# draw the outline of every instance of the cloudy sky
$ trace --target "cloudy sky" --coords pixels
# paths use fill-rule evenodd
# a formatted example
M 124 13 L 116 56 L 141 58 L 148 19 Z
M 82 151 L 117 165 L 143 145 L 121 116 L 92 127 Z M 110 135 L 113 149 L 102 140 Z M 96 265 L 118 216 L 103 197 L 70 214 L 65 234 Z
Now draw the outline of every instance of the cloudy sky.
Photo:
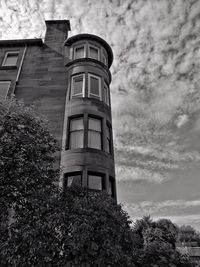
M 133 220 L 149 213 L 154 219 L 166 217 L 179 224 L 190 224 L 200 231 L 200 70 L 200 0 L 194 0 L 37 0 L 0 0 L 0 39 L 11 39 L 44 37 L 45 29 L 44 19 L 70 19 L 72 29 L 69 36 L 80 33 L 90 33 L 98 35 L 107 41 L 111 45 L 115 57 L 111 71 L 113 78 L 111 89 L 117 182 L 118 201 L 123 203 L 125 208 Z

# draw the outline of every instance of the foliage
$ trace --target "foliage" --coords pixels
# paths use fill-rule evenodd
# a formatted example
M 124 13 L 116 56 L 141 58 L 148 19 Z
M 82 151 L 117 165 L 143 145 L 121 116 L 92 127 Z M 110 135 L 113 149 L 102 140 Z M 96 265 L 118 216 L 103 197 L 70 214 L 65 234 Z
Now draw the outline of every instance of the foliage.
M 179 227 L 178 242 L 180 242 L 186 245 L 187 243 L 189 247 L 190 246 L 193 246 L 194 243 L 194 246 L 200 246 L 200 233 L 193 228 L 192 226 L 188 225 L 182 225 L 183 226 Z
M 37 116 L 31 107 L 25 107 L 23 103 L 15 100 L 16 99 L 6 100 L 7 101 L 0 102 L 0 190 L 2 194 L 4 202 L 10 205 L 14 203 L 21 204 L 29 194 L 32 194 L 34 185 L 34 191 L 41 189 L 45 186 L 50 187 L 52 184 L 55 177 L 56 171 L 53 165 L 55 156 L 54 154 L 58 149 L 56 141 L 49 131 L 45 121 Z
M 130 222 L 127 217 L 127 215 L 116 202 L 103 192 L 90 192 L 86 189 L 82 188 L 69 188 L 62 192 L 58 195 L 53 197 L 48 201 L 48 205 L 39 206 L 36 212 L 34 203 L 29 203 L 29 208 L 23 211 L 23 215 L 11 226 L 12 238 L 7 241 L 2 248 L 2 261 L 1 266 L 69 266 L 95 266 L 127 266 L 134 267 L 132 255 L 133 242 L 131 233 Z
M 38 204 L 46 198 L 39 197 L 39 195 L 47 196 L 49 192 L 56 190 L 54 183 L 58 172 L 54 166 L 55 153 L 58 148 L 56 140 L 54 138 L 49 132 L 47 124 L 45 120 L 38 117 L 35 113 L 32 107 L 26 107 L 23 103 L 12 98 L 12 99 L 0 101 L 0 193 L 0 233 L 1 237 L 0 244 L 8 238 L 8 224 L 12 223 L 13 212 L 22 209 L 32 201 Z M 19 212 L 14 215 L 19 217 Z
M 182 266 L 186 267 L 193 266 L 189 260 L 187 256 L 183 256 L 177 251 L 175 246 L 176 240 L 178 233 L 178 228 L 169 220 L 165 219 L 161 219 L 157 221 L 152 221 L 149 216 L 147 216 L 140 220 L 137 220 L 134 226 L 133 231 L 133 237 L 135 241 L 136 247 L 134 251 L 135 257 L 137 261 L 138 266 L 147 267 L 160 267 L 158 266 L 167 267 L 177 267 Z

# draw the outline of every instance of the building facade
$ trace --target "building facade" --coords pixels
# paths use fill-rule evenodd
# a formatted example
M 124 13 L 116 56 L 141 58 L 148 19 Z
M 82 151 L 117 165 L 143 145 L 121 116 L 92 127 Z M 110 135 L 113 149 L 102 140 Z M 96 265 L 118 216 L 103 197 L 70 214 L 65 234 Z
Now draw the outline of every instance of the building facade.
M 112 197 L 116 199 L 116 191 L 114 157 L 112 126 L 110 91 L 111 75 L 109 69 L 113 60 L 113 56 L 111 48 L 104 40 L 97 36 L 89 34 L 81 34 L 68 38 L 68 31 L 70 31 L 70 24 L 68 20 L 53 20 L 51 21 L 46 21 L 46 33 L 44 41 L 40 39 L 0 40 L 0 96 L 4 98 L 15 94 L 18 99 L 22 99 L 27 105 L 34 104 L 39 114 L 45 115 L 49 121 L 51 131 L 58 140 L 60 147 L 60 152 L 57 157 L 57 161 L 61 167 L 60 186 L 71 186 L 74 184 L 78 184 L 93 190 L 106 190 Z

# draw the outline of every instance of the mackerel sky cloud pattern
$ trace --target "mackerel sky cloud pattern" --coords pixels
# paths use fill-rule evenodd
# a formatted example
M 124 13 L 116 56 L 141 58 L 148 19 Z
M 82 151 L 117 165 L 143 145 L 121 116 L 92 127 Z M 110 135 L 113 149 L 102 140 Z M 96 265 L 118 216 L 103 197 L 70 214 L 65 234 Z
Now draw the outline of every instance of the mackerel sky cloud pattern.
M 115 58 L 111 70 L 113 78 L 111 87 L 116 168 L 118 184 L 118 201 L 125 201 L 128 212 L 135 205 L 140 205 L 141 211 L 138 216 L 148 213 L 156 217 L 168 215 L 169 205 L 163 215 L 160 210 L 146 209 L 144 205 L 137 204 L 146 201 L 152 206 L 179 200 L 188 203 L 179 218 L 178 211 L 179 207 L 175 205 L 170 215 L 177 223 L 192 223 L 192 218 L 196 218 L 200 212 L 200 203 L 192 209 L 195 200 L 200 198 L 198 191 L 200 169 L 199 165 L 200 161 L 200 66 L 200 0 L 161 0 L 125 0 L 110 1 L 106 0 L 76 0 L 72 1 L 58 0 L 26 0 L 0 0 L 0 19 L 1 39 L 10 39 L 44 37 L 45 27 L 44 19 L 69 19 L 71 23 L 71 35 L 84 32 L 96 34 L 105 39 L 112 47 Z M 158 199 L 154 202 L 153 197 L 156 193 Z M 133 219 L 135 214 L 131 213 Z M 195 223 L 196 228 L 200 226 Z M 191 215 L 189 211 L 194 211 Z

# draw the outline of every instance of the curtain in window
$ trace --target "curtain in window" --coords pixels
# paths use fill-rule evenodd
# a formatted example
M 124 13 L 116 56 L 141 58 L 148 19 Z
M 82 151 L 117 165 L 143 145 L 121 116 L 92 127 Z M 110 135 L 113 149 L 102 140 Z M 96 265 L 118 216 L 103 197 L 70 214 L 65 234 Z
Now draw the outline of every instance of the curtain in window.
M 74 53 L 74 59 L 83 58 L 84 56 L 84 46 L 79 46 L 81 47 L 76 47 Z
M 94 175 L 89 174 L 88 177 L 88 186 L 90 189 L 101 190 L 102 190 L 102 176 Z
M 90 46 L 89 49 L 89 56 L 90 58 L 98 60 L 98 54 L 99 50 L 96 48 Z
M 72 97 L 75 96 L 82 96 L 83 94 L 83 79 L 84 79 L 83 75 L 78 75 L 80 76 L 76 76 L 72 77 Z
M 74 174 L 76 175 L 71 175 L 67 176 L 67 185 L 68 187 L 78 185 L 82 186 L 81 185 L 82 181 L 81 183 L 82 178 L 81 174 Z
M 96 97 L 99 98 L 100 98 L 100 81 L 99 77 L 90 76 L 90 93 L 91 95 Z
M 100 149 L 101 151 L 101 121 L 100 119 L 90 118 L 89 117 L 88 130 L 88 147 L 94 148 L 96 149 Z
M 83 148 L 83 141 L 84 131 L 83 118 L 74 118 L 76 119 L 71 119 L 70 124 L 69 142 L 69 147 L 70 149 L 75 148 Z

